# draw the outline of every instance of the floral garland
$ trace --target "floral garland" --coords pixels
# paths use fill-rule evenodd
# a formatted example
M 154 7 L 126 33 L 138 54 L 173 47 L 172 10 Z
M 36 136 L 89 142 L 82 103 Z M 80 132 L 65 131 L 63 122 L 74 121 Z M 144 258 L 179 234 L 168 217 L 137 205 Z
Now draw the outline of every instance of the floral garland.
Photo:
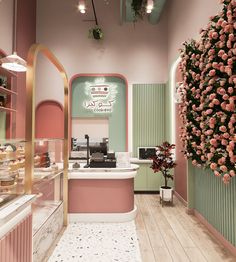
M 201 29 L 201 37 L 199 41 L 192 40 L 184 43 L 184 47 L 181 51 L 181 61 L 180 66 L 183 76 L 183 83 L 179 88 L 179 92 L 183 102 L 180 106 L 180 115 L 184 124 L 181 131 L 181 137 L 185 150 L 186 157 L 191 158 L 193 164 L 199 167 L 208 167 L 213 170 L 215 175 L 223 177 L 223 183 L 229 183 L 230 179 L 236 175 L 236 136 L 235 132 L 236 122 L 236 23 L 236 0 L 222 0 L 223 5 L 223 9 L 218 15 L 211 17 L 206 29 Z

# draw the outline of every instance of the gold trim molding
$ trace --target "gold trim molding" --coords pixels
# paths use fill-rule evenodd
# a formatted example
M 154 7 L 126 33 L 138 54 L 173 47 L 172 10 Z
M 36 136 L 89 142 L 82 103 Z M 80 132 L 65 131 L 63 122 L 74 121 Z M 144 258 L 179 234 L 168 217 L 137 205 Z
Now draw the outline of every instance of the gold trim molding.
M 67 75 L 64 68 L 51 51 L 45 46 L 41 44 L 33 44 L 30 48 L 28 52 L 27 61 L 26 84 L 26 121 L 25 125 L 26 129 L 26 136 L 25 157 L 26 161 L 25 170 L 25 192 L 30 194 L 32 190 L 33 175 L 34 163 L 34 155 L 35 133 L 35 84 L 36 64 L 39 52 L 41 53 L 56 67 L 60 74 L 63 80 L 64 86 L 64 134 L 63 155 L 64 159 L 63 166 L 63 193 L 64 225 L 67 225 L 68 199 L 68 138 L 68 130 L 69 108 L 68 104 L 69 90 L 69 84 Z

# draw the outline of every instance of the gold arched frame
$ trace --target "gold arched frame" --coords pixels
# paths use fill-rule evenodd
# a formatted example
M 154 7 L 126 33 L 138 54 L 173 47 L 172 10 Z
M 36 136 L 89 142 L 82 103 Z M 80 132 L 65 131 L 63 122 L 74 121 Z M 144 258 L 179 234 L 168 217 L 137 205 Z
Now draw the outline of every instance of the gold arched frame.
M 25 192 L 29 194 L 32 192 L 32 188 L 34 163 L 34 156 L 35 134 L 35 84 L 36 64 L 39 52 L 41 53 L 56 67 L 60 74 L 63 80 L 64 88 L 64 130 L 63 153 L 64 158 L 63 163 L 63 202 L 64 218 L 63 216 L 64 225 L 67 225 L 68 199 L 68 137 L 68 130 L 69 108 L 68 104 L 69 90 L 69 84 L 67 75 L 64 68 L 51 51 L 45 46 L 41 44 L 33 44 L 28 51 L 27 60 L 26 85 L 26 121 L 25 125 L 26 129 L 25 162 Z

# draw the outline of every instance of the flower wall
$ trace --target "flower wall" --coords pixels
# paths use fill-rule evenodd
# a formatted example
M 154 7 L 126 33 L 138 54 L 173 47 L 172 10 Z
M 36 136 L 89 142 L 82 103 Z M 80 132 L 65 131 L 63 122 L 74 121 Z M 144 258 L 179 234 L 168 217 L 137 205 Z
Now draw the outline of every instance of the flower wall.
M 182 98 L 183 102 L 180 106 L 180 114 L 184 124 L 181 134 L 181 139 L 184 145 L 186 157 L 191 158 L 193 164 L 199 167 L 208 167 L 213 170 L 215 175 L 222 177 L 224 183 L 228 183 L 233 176 L 234 178 L 236 171 L 236 136 L 235 132 L 236 120 L 236 37 L 236 0 L 225 0 L 220 2 L 223 4 L 222 11 L 217 15 L 211 18 L 206 28 L 201 30 L 201 36 L 199 41 L 192 40 L 184 43 L 184 47 L 181 51 L 181 62 L 180 66 L 183 76 L 184 81 L 178 90 Z

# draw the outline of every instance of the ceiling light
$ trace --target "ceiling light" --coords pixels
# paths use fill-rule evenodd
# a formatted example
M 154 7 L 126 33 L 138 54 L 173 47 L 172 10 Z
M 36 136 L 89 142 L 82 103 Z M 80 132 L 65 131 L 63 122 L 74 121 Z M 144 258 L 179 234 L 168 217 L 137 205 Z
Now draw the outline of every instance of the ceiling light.
M 12 71 L 21 72 L 25 72 L 26 70 L 26 62 L 25 60 L 18 56 L 16 52 L 12 53 L 14 54 L 8 56 L 1 59 L 2 64 L 0 65 L 4 68 Z
M 146 9 L 146 13 L 151 13 L 153 9 L 154 5 L 153 0 L 148 0 L 147 2 Z
M 26 61 L 17 55 L 16 50 L 16 36 L 17 18 L 17 0 L 15 0 L 14 11 L 14 20 L 13 39 L 13 54 L 6 57 L 0 59 L 1 65 L 2 67 L 12 71 L 19 72 L 24 72 L 27 70 L 26 65 Z
M 81 0 L 80 0 L 78 4 L 78 10 L 82 13 L 84 14 L 86 11 L 85 1 Z

